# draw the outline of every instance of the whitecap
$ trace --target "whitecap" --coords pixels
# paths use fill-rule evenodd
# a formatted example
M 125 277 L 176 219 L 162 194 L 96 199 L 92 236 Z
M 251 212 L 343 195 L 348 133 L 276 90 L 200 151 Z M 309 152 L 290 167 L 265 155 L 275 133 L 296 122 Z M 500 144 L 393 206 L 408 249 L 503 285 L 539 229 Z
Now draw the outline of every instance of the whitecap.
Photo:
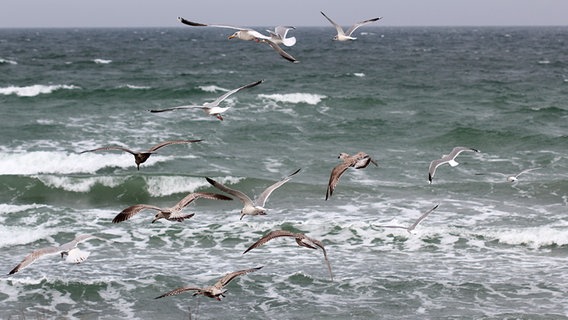
M 199 86 L 197 87 L 203 91 L 208 92 L 216 92 L 219 91 L 226 92 L 230 91 L 224 88 L 213 85 L 208 85 L 210 86 Z
M 54 229 L 38 228 L 34 227 L 30 228 L 0 225 L 0 248 L 5 247 L 16 245 L 20 245 L 32 243 L 41 239 L 43 239 L 53 235 L 57 233 L 58 231 Z
M 112 60 L 98 59 L 94 59 L 93 62 L 97 64 L 108 64 L 112 62 Z
M 259 94 L 258 97 L 262 99 L 274 100 L 278 102 L 291 103 L 296 104 L 303 103 L 311 105 L 315 105 L 319 103 L 322 99 L 327 98 L 325 95 L 312 94 L 308 93 L 290 93 L 288 94 Z
M 201 178 L 177 176 L 155 176 L 144 178 L 146 182 L 149 194 L 155 197 L 166 196 L 178 193 L 187 193 L 196 191 L 199 187 L 209 187 L 210 185 L 205 179 Z
M 61 89 L 79 89 L 79 87 L 72 85 L 43 85 L 37 84 L 35 85 L 20 87 L 12 86 L 0 88 L 0 94 L 9 95 L 13 94 L 24 97 L 29 97 L 36 96 L 40 94 L 48 94 Z
M 534 227 L 521 229 L 522 228 L 506 230 L 501 230 L 493 232 L 489 232 L 488 236 L 496 239 L 501 243 L 512 245 L 524 245 L 535 248 L 538 248 L 546 246 L 556 245 L 561 246 L 568 245 L 568 230 L 552 228 L 549 226 L 542 226 L 538 227 Z
M 141 86 L 135 85 L 127 84 L 123 86 L 120 87 L 125 87 L 130 89 L 139 90 L 151 89 L 151 87 L 149 86 Z
M 124 154 L 76 154 L 63 152 L 31 151 L 33 152 L 13 153 L 0 153 L 0 175 L 30 175 L 43 173 L 52 174 L 64 174 L 84 172 L 89 173 L 95 173 L 96 171 L 105 167 L 117 167 L 126 168 L 134 166 L 133 160 L 131 156 Z M 164 160 L 163 157 L 157 156 L 150 159 L 154 161 Z
M 16 61 L 7 59 L 0 58 L 0 64 L 8 64 L 17 65 L 18 63 Z
M 365 77 L 366 76 L 365 73 L 353 73 L 354 76 L 359 77 Z
M 15 213 L 25 211 L 32 209 L 48 207 L 47 205 L 40 204 L 22 205 L 4 204 L 0 204 L 0 213 L 5 214 Z
M 61 189 L 68 191 L 75 192 L 87 192 L 91 190 L 93 186 L 97 185 L 97 184 L 112 188 L 117 186 L 124 182 L 128 178 L 124 177 L 120 177 L 102 176 L 83 178 L 60 176 L 54 176 L 49 175 L 45 176 L 41 176 L 35 177 L 47 186 L 54 188 Z

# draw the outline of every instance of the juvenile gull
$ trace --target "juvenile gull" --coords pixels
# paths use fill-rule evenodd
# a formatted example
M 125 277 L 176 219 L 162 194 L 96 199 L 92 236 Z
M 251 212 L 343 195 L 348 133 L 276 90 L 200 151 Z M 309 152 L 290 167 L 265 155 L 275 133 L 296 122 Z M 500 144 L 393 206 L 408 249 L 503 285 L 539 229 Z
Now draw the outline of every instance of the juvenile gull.
M 333 281 L 333 276 L 330 263 L 328 259 L 327 254 L 322 242 L 315 239 L 309 237 L 302 233 L 293 233 L 288 231 L 282 230 L 276 230 L 267 234 L 260 239 L 254 243 L 247 249 L 242 253 L 244 254 L 251 250 L 260 246 L 273 239 L 280 237 L 290 237 L 294 238 L 296 242 L 299 246 L 308 248 L 316 250 L 318 247 L 322 249 L 325 261 L 330 275 L 331 281 Z
M 62 258 L 66 256 L 66 262 L 71 263 L 78 264 L 86 260 L 90 254 L 90 252 L 82 251 L 76 247 L 78 243 L 86 240 L 92 237 L 92 235 L 85 234 L 78 236 L 73 240 L 58 247 L 47 247 L 40 249 L 36 250 L 29 254 L 14 268 L 8 274 L 13 274 L 19 271 L 28 266 L 37 260 L 46 256 L 60 254 Z
M 253 201 L 245 194 L 243 192 L 233 189 L 229 188 L 222 184 L 210 178 L 206 177 L 206 180 L 215 187 L 220 190 L 230 194 L 236 197 L 243 202 L 244 207 L 242 208 L 241 212 L 240 220 L 242 220 L 245 215 L 266 215 L 267 209 L 263 208 L 268 198 L 274 190 L 278 188 L 290 180 L 292 176 L 298 173 L 302 169 L 299 169 L 294 172 L 281 180 L 275 183 L 267 188 Z
M 112 221 L 113 223 L 117 223 L 125 221 L 129 219 L 144 209 L 156 210 L 158 211 L 151 223 L 153 223 L 160 219 L 165 219 L 171 221 L 181 222 L 194 216 L 194 213 L 186 215 L 181 213 L 182 209 L 195 200 L 201 198 L 216 200 L 232 200 L 232 198 L 220 194 L 201 192 L 194 193 L 190 193 L 182 199 L 174 206 L 170 208 L 161 208 L 153 205 L 139 204 L 128 207 L 121 211 Z
M 212 102 L 206 103 L 202 106 L 181 106 L 169 108 L 161 109 L 153 109 L 149 112 L 156 113 L 170 111 L 181 109 L 185 109 L 200 108 L 205 111 L 208 115 L 214 116 L 222 122 L 223 118 L 220 114 L 226 111 L 231 107 L 219 107 L 219 104 L 230 96 L 244 89 L 253 87 L 263 82 L 265 80 L 261 80 L 240 87 L 229 91 L 216 99 L 216 100 Z
M 332 195 L 334 190 L 338 183 L 341 176 L 348 168 L 352 167 L 356 169 L 362 169 L 367 167 L 371 162 L 376 166 L 378 166 L 376 162 L 367 154 L 363 152 L 359 152 L 352 156 L 346 153 L 340 153 L 338 158 L 344 161 L 332 169 L 327 189 L 325 201 Z
M 155 299 L 176 295 L 188 291 L 196 291 L 193 296 L 199 295 L 203 295 L 207 297 L 214 298 L 221 302 L 221 297 L 225 297 L 227 289 L 223 288 L 231 281 L 238 276 L 257 271 L 263 268 L 263 266 L 259 267 L 237 271 L 229 273 L 224 276 L 219 280 L 212 286 L 205 287 L 201 288 L 197 287 L 181 287 L 168 292 L 157 297 Z
M 235 33 L 228 37 L 228 39 L 236 38 L 247 41 L 254 41 L 259 42 L 266 43 L 272 47 L 279 55 L 285 59 L 294 63 L 299 61 L 282 49 L 277 43 L 273 41 L 271 37 L 264 35 L 257 31 L 249 28 L 245 28 L 226 25 L 206 24 L 190 21 L 185 19 L 179 16 L 178 19 L 181 23 L 191 26 L 204 27 L 204 26 L 213 27 L 226 28 L 230 29 L 237 30 Z
M 291 46 L 295 45 L 296 41 L 296 37 L 292 37 L 286 38 L 288 31 L 296 28 L 292 26 L 277 26 L 274 31 L 270 30 L 266 30 L 270 35 L 271 41 L 277 44 L 283 44 L 286 46 Z
M 87 152 L 91 152 L 113 150 L 117 150 L 127 152 L 134 155 L 136 165 L 138 170 L 141 163 L 143 163 L 154 153 L 159 149 L 165 146 L 176 144 L 183 144 L 188 143 L 199 142 L 203 140 L 172 140 L 170 141 L 166 141 L 158 144 L 145 151 L 136 152 L 124 147 L 116 146 L 107 146 L 85 151 L 79 152 L 82 154 Z
M 408 233 L 411 233 L 419 223 L 423 220 L 433 211 L 438 208 L 439 204 L 426 212 L 419 217 L 413 224 L 408 227 L 401 226 L 387 225 L 380 225 L 377 227 L 390 228 L 399 228 L 407 230 Z
M 366 24 L 380 20 L 383 17 L 379 17 L 358 22 L 352 26 L 345 32 L 344 31 L 342 27 L 327 16 L 322 12 L 320 12 L 336 29 L 338 34 L 333 37 L 333 40 L 340 41 L 356 40 L 357 38 L 352 36 L 353 32 L 360 27 Z
M 454 147 L 452 151 L 448 155 L 444 155 L 439 159 L 431 161 L 429 168 L 429 174 L 428 178 L 430 185 L 431 183 L 437 168 L 441 165 L 446 163 L 453 167 L 457 166 L 459 163 L 454 160 L 460 153 L 466 151 L 475 152 L 479 152 L 479 150 L 467 147 Z

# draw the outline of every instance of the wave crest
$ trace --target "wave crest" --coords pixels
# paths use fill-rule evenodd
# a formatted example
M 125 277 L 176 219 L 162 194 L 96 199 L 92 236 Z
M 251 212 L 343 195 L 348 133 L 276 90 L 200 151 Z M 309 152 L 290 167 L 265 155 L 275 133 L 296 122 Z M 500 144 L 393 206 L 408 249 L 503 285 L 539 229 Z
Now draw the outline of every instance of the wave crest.
M 81 88 L 73 85 L 43 85 L 37 84 L 29 86 L 22 87 L 10 86 L 8 87 L 0 88 L 0 94 L 7 95 L 15 94 L 15 95 L 23 97 L 29 97 L 36 96 L 40 94 L 48 94 L 58 90 L 65 89 L 71 90 L 72 89 L 79 89 Z
M 315 105 L 321 102 L 322 98 L 323 99 L 328 97 L 324 95 L 313 94 L 307 93 L 291 93 L 287 94 L 259 94 L 258 96 L 259 98 L 273 100 L 278 102 L 291 103 L 296 104 L 303 103 L 311 105 Z

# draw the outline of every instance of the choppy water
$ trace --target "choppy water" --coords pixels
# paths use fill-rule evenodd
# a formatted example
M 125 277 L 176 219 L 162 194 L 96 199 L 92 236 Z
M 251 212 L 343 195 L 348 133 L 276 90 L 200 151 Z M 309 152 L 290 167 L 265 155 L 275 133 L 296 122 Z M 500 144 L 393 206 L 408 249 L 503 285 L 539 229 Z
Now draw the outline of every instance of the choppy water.
M 568 209 L 568 38 L 567 28 L 375 28 L 365 28 L 354 43 L 334 43 L 331 28 L 298 28 L 294 33 L 299 43 L 287 50 L 302 62 L 296 65 L 283 60 L 266 45 L 227 40 L 225 30 L 195 29 L 0 30 L 0 261 L 6 274 L 32 250 L 69 241 L 78 233 L 92 233 L 101 237 L 79 245 L 92 254 L 83 264 L 69 265 L 55 257 L 41 260 L 12 276 L 0 276 L 0 318 L 43 318 L 114 319 L 118 318 L 279 319 L 420 319 L 493 318 L 568 319 Z M 239 220 L 240 203 L 199 199 L 185 210 L 197 214 L 183 223 L 160 221 L 151 225 L 151 213 L 144 212 L 121 224 L 111 224 L 112 218 L 124 208 L 139 202 L 169 207 L 191 191 L 216 191 L 203 179 L 206 175 L 252 195 L 300 167 L 302 171 L 268 200 L 269 215 Z M 158 295 L 182 285 L 208 286 L 227 272 L 264 265 L 263 269 L 230 282 L 227 297 L 221 302 L 187 294 L 155 300 Z M 278 229 L 302 232 L 325 243 L 336 281 L 330 282 L 321 252 L 297 247 L 291 238 L 275 240 L 242 256 L 243 251 L 266 232 Z M 232 106 L 222 122 L 197 110 L 152 114 L 147 109 L 208 102 L 230 89 L 264 78 L 266 82 L 228 98 L 226 105 Z M 380 165 L 346 172 L 330 200 L 324 201 L 326 184 L 340 152 L 368 152 Z M 204 139 L 200 144 L 167 146 L 136 170 L 132 156 L 121 152 L 78 153 L 102 145 L 115 144 L 141 150 L 168 139 Z M 458 144 L 482 150 L 479 154 L 463 153 L 456 168 L 440 167 L 431 186 L 427 180 L 428 164 Z M 381 224 L 410 225 L 419 215 L 439 203 L 439 207 L 410 234 L 401 229 L 384 229 Z M 536 167 L 541 168 L 521 176 L 516 185 L 505 182 L 505 175 Z

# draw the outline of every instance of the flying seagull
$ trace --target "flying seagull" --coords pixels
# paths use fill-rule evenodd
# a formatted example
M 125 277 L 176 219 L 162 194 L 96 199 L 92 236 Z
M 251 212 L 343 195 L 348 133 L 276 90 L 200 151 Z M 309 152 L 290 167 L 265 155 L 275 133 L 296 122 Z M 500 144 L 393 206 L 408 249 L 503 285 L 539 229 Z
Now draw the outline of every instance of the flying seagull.
M 333 276 L 330 263 L 329 262 L 326 251 L 323 245 L 323 243 L 315 239 L 309 237 L 302 233 L 293 233 L 288 231 L 282 230 L 276 230 L 267 234 L 253 244 L 247 249 L 242 253 L 244 254 L 251 250 L 260 246 L 273 239 L 280 237 L 290 237 L 294 238 L 296 242 L 299 246 L 308 248 L 313 249 L 321 248 L 323 252 L 324 258 L 328 268 L 331 280 L 333 281 Z
M 185 215 L 181 213 L 182 209 L 195 200 L 201 198 L 216 200 L 232 200 L 232 198 L 220 194 L 201 192 L 194 193 L 190 193 L 182 199 L 174 206 L 170 208 L 161 208 L 153 205 L 143 204 L 139 204 L 128 207 L 121 211 L 112 221 L 113 223 L 117 223 L 125 221 L 129 219 L 144 209 L 156 210 L 158 211 L 151 223 L 153 223 L 160 219 L 165 219 L 171 221 L 176 221 L 181 222 L 194 216 L 194 214 Z
M 170 111 L 181 109 L 185 109 L 200 108 L 209 115 L 214 116 L 222 122 L 223 118 L 220 114 L 226 111 L 231 107 L 219 107 L 219 104 L 230 96 L 244 89 L 253 87 L 263 82 L 265 80 L 260 80 L 240 87 L 229 91 L 216 99 L 215 101 L 206 103 L 202 106 L 181 106 L 169 108 L 161 109 L 153 109 L 149 112 L 156 113 Z
M 341 176 L 348 168 L 352 167 L 356 169 L 362 169 L 367 167 L 371 162 L 376 166 L 378 166 L 376 162 L 367 154 L 363 152 L 359 152 L 352 156 L 346 153 L 340 153 L 338 158 L 344 161 L 332 169 L 327 189 L 325 201 L 332 195 L 334 190 L 338 183 Z
M 524 170 L 519 173 L 515 175 L 508 176 L 506 179 L 508 182 L 514 183 L 518 181 L 518 177 L 523 174 L 531 171 L 541 169 L 540 167 L 536 167 L 538 168 L 533 168 Z
M 263 266 L 259 267 L 237 271 L 229 273 L 224 276 L 219 280 L 212 286 L 202 288 L 196 287 L 181 287 L 168 292 L 157 297 L 155 299 L 176 295 L 188 291 L 194 291 L 193 296 L 199 295 L 203 295 L 207 297 L 214 298 L 221 302 L 221 297 L 225 297 L 227 289 L 223 288 L 231 281 L 238 276 L 257 271 L 263 268 Z
M 9 272 L 10 275 L 15 273 L 25 268 L 37 260 L 46 256 L 60 254 L 61 258 L 66 257 L 66 262 L 71 263 L 78 264 L 86 260 L 90 254 L 90 252 L 82 251 L 76 247 L 78 243 L 86 240 L 92 237 L 92 235 L 85 234 L 74 237 L 75 239 L 58 247 L 51 246 L 36 250 L 29 254 L 14 268 Z
M 440 159 L 432 160 L 429 167 L 429 175 L 428 177 L 430 185 L 431 183 L 437 168 L 441 165 L 446 163 L 453 167 L 457 166 L 459 163 L 454 160 L 460 153 L 465 151 L 474 152 L 479 152 L 479 150 L 467 147 L 454 147 L 451 152 L 447 155 L 443 155 Z
M 165 146 L 176 144 L 183 144 L 188 143 L 199 142 L 203 140 L 173 140 L 171 141 L 166 141 L 158 144 L 152 147 L 146 151 L 137 152 L 124 147 L 116 146 L 107 146 L 94 149 L 90 150 L 83 151 L 79 154 L 82 154 L 88 152 L 104 151 L 111 150 L 117 150 L 127 152 L 134 155 L 136 165 L 138 170 L 141 163 L 143 163 L 153 154 L 159 149 Z
M 272 192 L 290 180 L 292 176 L 298 173 L 302 169 L 299 169 L 294 172 L 281 180 L 275 183 L 267 188 L 253 201 L 245 194 L 241 191 L 229 188 L 222 184 L 214 180 L 207 177 L 206 180 L 215 187 L 220 190 L 232 195 L 236 197 L 243 202 L 244 207 L 242 208 L 241 213 L 240 220 L 242 220 L 245 215 L 266 215 L 267 209 L 264 208 L 265 203 Z
M 387 225 L 379 225 L 379 227 L 388 228 L 399 228 L 407 230 L 408 233 L 411 233 L 419 223 L 423 220 L 433 211 L 438 208 L 439 204 L 421 215 L 413 224 L 408 227 L 401 226 Z
M 190 21 L 185 19 L 179 16 L 178 19 L 181 23 L 191 26 L 204 27 L 213 27 L 226 28 L 230 29 L 237 30 L 235 33 L 228 37 L 228 39 L 236 38 L 247 41 L 253 41 L 265 43 L 269 45 L 285 59 L 291 62 L 296 63 L 299 61 L 282 49 L 277 43 L 273 41 L 271 37 L 264 35 L 257 31 L 249 28 L 245 28 L 226 25 L 206 24 Z
M 322 12 L 320 12 L 336 29 L 338 34 L 333 37 L 333 40 L 340 41 L 356 40 L 357 38 L 352 36 L 353 32 L 360 27 L 366 24 L 380 20 L 383 17 L 379 17 L 371 19 L 358 22 L 352 26 L 345 32 L 341 26 L 335 22 Z
M 289 26 L 277 26 L 274 31 L 270 30 L 266 30 L 270 35 L 271 41 L 277 44 L 283 44 L 286 46 L 291 46 L 295 45 L 296 41 L 295 37 L 286 38 L 288 31 L 292 29 L 295 29 L 295 27 Z

